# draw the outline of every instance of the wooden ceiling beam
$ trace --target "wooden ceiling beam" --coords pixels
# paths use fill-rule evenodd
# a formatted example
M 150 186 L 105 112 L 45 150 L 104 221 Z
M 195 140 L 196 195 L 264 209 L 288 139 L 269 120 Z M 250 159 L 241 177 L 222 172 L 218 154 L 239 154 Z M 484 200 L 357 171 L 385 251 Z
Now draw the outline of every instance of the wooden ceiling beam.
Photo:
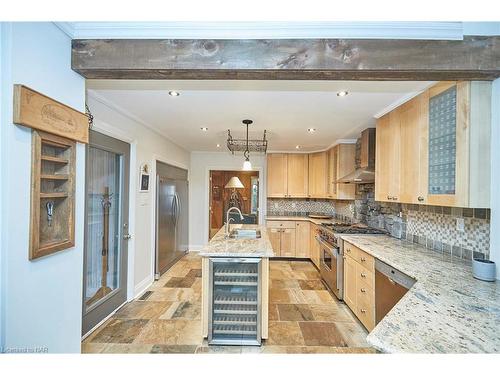
M 360 39 L 228 40 L 116 39 L 105 40 L 89 39 L 72 40 L 72 68 L 86 78 L 93 79 L 225 79 L 288 80 L 491 80 L 500 76 L 500 36 L 469 36 L 461 40 L 412 40 Z

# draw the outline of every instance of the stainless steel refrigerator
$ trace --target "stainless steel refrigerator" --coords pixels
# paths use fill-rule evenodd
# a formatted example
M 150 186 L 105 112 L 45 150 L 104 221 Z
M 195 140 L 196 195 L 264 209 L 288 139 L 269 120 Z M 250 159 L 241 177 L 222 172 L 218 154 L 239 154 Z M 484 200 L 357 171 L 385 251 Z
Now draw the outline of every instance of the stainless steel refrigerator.
M 157 279 L 188 251 L 188 190 L 187 171 L 158 162 L 157 167 L 156 194 L 156 249 L 155 278 Z

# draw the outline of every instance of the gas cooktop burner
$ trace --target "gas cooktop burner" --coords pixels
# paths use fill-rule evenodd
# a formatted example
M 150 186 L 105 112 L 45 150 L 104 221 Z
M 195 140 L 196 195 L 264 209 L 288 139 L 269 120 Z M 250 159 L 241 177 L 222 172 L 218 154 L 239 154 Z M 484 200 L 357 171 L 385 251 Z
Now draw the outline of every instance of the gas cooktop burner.
M 380 229 L 372 228 L 373 227 L 362 226 L 354 224 L 348 224 L 326 223 L 321 224 L 329 229 L 334 233 L 351 234 L 385 234 L 386 232 Z

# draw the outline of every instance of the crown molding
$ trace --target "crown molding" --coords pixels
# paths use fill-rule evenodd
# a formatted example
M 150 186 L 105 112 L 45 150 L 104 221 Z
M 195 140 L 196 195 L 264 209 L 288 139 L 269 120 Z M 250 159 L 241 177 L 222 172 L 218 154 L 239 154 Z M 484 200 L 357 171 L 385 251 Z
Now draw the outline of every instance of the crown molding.
M 417 96 L 435 84 L 437 82 L 431 81 L 422 89 L 422 90 L 414 92 L 409 93 L 401 97 L 373 115 L 374 119 L 378 119 L 388 113 Z
M 457 22 L 54 22 L 60 29 L 73 39 L 309 39 L 337 38 L 354 39 L 415 39 L 438 40 L 463 40 L 463 22 Z
M 339 144 L 356 144 L 357 140 L 358 139 L 338 139 L 327 147 L 325 148 L 316 149 L 299 151 L 276 150 L 268 150 L 267 153 L 277 153 L 296 154 L 308 154 L 318 152 L 322 152 L 326 151 Z

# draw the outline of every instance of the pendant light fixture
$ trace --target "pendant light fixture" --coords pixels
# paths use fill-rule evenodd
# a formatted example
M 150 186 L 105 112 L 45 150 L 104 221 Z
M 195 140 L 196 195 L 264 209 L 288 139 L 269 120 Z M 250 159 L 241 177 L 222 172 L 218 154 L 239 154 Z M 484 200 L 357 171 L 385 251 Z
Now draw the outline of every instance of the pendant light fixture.
M 246 171 L 250 171 L 252 170 L 252 166 L 250 161 L 249 158 L 250 151 L 249 150 L 249 135 L 248 126 L 253 123 L 253 121 L 248 119 L 242 121 L 246 126 L 246 148 L 244 152 L 245 160 L 243 164 L 243 170 Z
M 255 152 L 261 152 L 266 153 L 267 149 L 266 131 L 264 129 L 263 140 L 249 140 L 249 125 L 253 123 L 253 121 L 249 119 L 246 119 L 241 122 L 246 125 L 246 139 L 233 139 L 230 130 L 228 130 L 227 148 L 233 153 L 239 151 L 239 152 L 243 151 L 245 159 L 242 170 L 247 171 L 252 171 L 252 165 L 249 158 L 250 151 Z

